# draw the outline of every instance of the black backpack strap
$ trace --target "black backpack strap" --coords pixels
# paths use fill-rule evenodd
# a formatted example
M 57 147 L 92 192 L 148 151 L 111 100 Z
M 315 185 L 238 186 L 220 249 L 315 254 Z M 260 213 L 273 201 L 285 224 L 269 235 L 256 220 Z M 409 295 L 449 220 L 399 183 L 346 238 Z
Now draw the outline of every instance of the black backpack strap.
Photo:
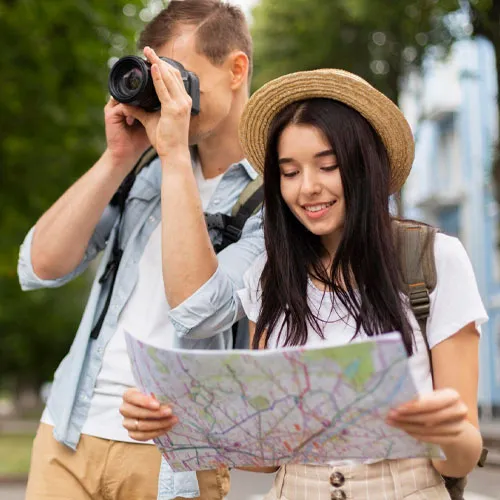
M 232 210 L 232 214 L 228 215 L 219 213 L 213 214 L 205 214 L 205 218 L 208 230 L 213 229 L 218 230 L 222 237 L 222 241 L 214 245 L 214 249 L 218 253 L 229 245 L 239 240 L 241 236 L 243 228 L 247 220 L 261 208 L 264 196 L 262 179 L 260 176 L 248 183 L 240 195 Z M 232 325 L 232 348 L 247 348 L 248 344 L 248 321 L 240 321 Z
M 250 181 L 241 193 L 237 201 L 232 210 L 232 216 L 244 216 L 245 220 L 258 211 L 263 201 L 263 180 L 261 175 Z
M 247 185 L 240 195 L 237 202 L 233 208 L 232 215 L 228 215 L 219 213 L 213 214 L 204 214 L 208 229 L 215 229 L 221 232 L 222 237 L 222 241 L 218 244 L 214 246 L 216 252 L 219 252 L 231 244 L 239 240 L 244 226 L 249 217 L 256 213 L 262 205 L 264 195 L 262 182 L 262 178 L 259 176 Z
M 110 202 L 111 205 L 118 206 L 119 212 L 119 218 L 110 258 L 102 275 L 99 279 L 99 283 L 102 285 L 109 281 L 110 282 L 108 292 L 104 306 L 96 322 L 91 331 L 90 338 L 97 339 L 101 329 L 106 315 L 109 308 L 119 266 L 123 253 L 120 240 L 120 231 L 123 219 L 125 209 L 126 201 L 133 186 L 136 178 L 141 169 L 149 165 L 157 156 L 157 154 L 153 147 L 149 147 L 141 156 L 132 170 L 124 180 Z

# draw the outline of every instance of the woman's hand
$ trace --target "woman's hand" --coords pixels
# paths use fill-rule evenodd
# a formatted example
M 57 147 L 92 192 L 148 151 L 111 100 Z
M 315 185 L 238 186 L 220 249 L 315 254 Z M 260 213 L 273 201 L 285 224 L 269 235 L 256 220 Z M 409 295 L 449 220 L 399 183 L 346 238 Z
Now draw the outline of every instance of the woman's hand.
M 178 419 L 172 415 L 172 409 L 166 404 L 161 405 L 153 396 L 149 396 L 142 393 L 135 388 L 131 388 L 126 391 L 123 396 L 123 402 L 120 408 L 120 413 L 124 418 L 123 425 L 128 431 L 129 436 L 133 439 L 139 441 L 147 441 L 165 434 L 178 422 Z
M 386 420 L 388 424 L 404 431 L 417 440 L 442 446 L 455 443 L 460 440 L 461 434 L 467 431 L 470 424 L 467 418 L 468 409 L 457 391 L 453 389 L 440 389 L 422 396 L 418 399 L 402 405 L 390 411 Z
M 150 141 L 160 158 L 170 155 L 178 156 L 189 152 L 189 127 L 191 115 L 192 99 L 187 93 L 179 70 L 160 58 L 153 49 L 146 47 L 143 53 L 151 64 L 151 75 L 155 89 L 161 104 L 161 110 L 157 112 L 147 112 L 140 108 L 132 106 L 126 106 L 126 110 L 129 115 L 138 120 L 145 128 Z

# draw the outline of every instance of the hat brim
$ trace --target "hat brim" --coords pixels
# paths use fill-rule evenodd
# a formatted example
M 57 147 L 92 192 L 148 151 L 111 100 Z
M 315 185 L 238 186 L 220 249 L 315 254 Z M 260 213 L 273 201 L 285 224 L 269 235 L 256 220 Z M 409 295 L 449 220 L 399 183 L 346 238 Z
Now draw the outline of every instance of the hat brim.
M 386 148 L 391 169 L 391 176 L 389 190 L 391 194 L 399 191 L 409 175 L 414 157 L 414 139 L 409 125 L 399 108 L 387 97 L 358 76 L 342 70 L 330 69 L 320 69 L 289 74 L 268 82 L 252 95 L 243 113 L 239 128 L 240 140 L 246 157 L 254 168 L 262 174 L 264 170 L 265 152 L 271 123 L 275 115 L 291 103 L 311 98 L 330 98 L 346 104 L 364 116 L 378 134 Z

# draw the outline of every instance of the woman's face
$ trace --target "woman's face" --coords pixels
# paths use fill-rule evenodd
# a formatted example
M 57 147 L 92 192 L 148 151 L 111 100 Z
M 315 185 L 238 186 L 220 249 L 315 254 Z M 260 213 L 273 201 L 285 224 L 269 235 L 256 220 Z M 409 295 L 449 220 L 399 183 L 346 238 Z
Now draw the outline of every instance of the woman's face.
M 278 155 L 279 161 L 281 194 L 288 207 L 297 218 L 310 232 L 321 237 L 326 248 L 333 253 L 336 249 L 341 239 L 345 216 L 345 207 L 343 187 L 336 157 L 333 153 L 332 147 L 318 128 L 310 125 L 290 124 L 283 131 L 278 142 Z

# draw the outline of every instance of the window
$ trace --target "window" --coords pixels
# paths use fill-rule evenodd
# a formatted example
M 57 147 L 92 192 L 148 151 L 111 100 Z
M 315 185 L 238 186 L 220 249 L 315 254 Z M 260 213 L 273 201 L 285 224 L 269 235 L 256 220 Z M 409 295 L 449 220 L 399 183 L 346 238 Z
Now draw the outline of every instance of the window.
M 439 208 L 437 213 L 438 225 L 442 232 L 446 233 L 446 234 L 460 238 L 460 207 L 457 205 L 448 206 Z
M 456 125 L 455 114 L 449 114 L 438 121 L 438 138 L 436 160 L 436 164 L 434 167 L 437 171 L 437 175 L 438 191 L 446 193 L 452 193 L 456 192 L 460 184 L 460 167 L 461 163 L 460 158 L 460 147 Z

